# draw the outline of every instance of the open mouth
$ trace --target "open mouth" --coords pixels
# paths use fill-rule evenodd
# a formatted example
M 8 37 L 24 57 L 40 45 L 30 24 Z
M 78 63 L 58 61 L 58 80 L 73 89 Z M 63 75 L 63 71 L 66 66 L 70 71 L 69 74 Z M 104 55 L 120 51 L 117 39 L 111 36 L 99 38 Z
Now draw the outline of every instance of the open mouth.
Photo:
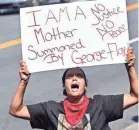
M 72 84 L 71 87 L 71 89 L 75 91 L 79 89 L 79 85 L 77 84 Z

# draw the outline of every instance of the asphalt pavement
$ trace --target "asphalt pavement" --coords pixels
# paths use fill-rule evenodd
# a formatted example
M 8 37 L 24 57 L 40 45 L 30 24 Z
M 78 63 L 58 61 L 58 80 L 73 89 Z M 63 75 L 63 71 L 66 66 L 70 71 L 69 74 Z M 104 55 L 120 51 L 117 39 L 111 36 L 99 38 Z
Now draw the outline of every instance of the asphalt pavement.
M 0 109 L 0 130 L 31 130 L 30 126 L 29 121 L 16 118 L 10 116 L 8 112 L 10 103 L 13 95 L 16 89 L 19 82 L 19 75 L 18 71 L 19 67 L 19 63 L 22 58 L 21 49 L 21 44 L 9 47 L 0 50 L 0 104 L 1 102 Z M 126 70 L 124 64 L 115 64 L 113 65 L 107 65 L 88 67 L 83 67 L 83 69 L 87 75 L 88 83 L 87 96 L 92 97 L 96 94 L 116 94 L 127 93 L 130 91 L 129 86 L 129 82 Z M 61 78 L 64 70 L 55 70 L 57 71 L 52 71 L 36 73 L 32 74 L 31 78 L 29 83 L 25 94 L 24 103 L 28 104 L 32 104 L 36 103 L 50 100 L 54 100 L 59 101 L 65 97 L 62 94 L 62 83 Z M 19 14 L 10 15 L 0 16 L 0 42 L 1 44 L 8 41 L 20 38 L 20 21 Z M 126 110 L 125 110 L 123 119 L 118 120 L 114 122 L 110 123 L 112 130 L 137 130 L 138 120 L 138 105 L 136 105 Z M 128 18 L 129 36 L 130 40 L 138 37 L 138 9 L 134 9 L 128 12 Z M 138 73 L 138 42 L 135 42 L 130 45 L 133 47 L 136 56 L 136 60 L 135 67 Z M 129 5 L 139 2 L 136 0 L 127 0 L 127 5 Z

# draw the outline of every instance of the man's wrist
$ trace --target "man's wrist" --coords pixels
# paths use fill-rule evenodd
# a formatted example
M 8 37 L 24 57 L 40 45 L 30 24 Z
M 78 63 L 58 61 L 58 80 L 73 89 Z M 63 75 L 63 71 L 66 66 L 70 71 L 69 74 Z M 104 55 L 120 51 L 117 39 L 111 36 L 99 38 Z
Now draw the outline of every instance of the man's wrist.
M 134 72 L 135 70 L 134 66 L 128 66 L 126 67 L 128 74 Z
M 128 69 L 130 69 L 134 68 L 134 65 L 130 66 L 128 66 L 128 63 L 125 63 L 125 67 Z
M 28 79 L 24 80 L 26 79 L 20 79 L 20 82 L 24 84 L 28 83 L 29 79 L 28 77 Z

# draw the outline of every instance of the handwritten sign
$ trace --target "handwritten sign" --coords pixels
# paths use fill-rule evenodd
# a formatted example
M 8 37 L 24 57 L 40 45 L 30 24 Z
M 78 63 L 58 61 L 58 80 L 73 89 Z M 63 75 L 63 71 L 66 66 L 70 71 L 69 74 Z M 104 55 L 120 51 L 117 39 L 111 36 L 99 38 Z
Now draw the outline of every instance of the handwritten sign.
M 125 0 L 115 0 L 117 1 L 109 0 L 99 0 L 97 1 L 81 2 L 77 2 L 65 4 L 50 5 L 34 7 L 24 8 L 20 9 L 21 28 L 22 50 L 23 55 L 23 59 L 27 64 L 28 68 L 30 72 L 36 72 L 50 70 L 60 69 L 79 66 L 88 66 L 110 64 L 121 63 L 125 63 L 125 57 L 127 49 L 127 43 L 129 40 L 128 34 L 127 17 Z

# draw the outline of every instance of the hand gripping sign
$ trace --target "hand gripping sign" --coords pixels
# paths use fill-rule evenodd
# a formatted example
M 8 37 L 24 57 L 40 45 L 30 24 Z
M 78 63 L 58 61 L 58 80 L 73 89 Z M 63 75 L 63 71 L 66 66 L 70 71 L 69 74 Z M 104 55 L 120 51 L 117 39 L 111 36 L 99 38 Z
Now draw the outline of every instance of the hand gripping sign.
M 127 21 L 127 16 L 125 0 L 118 0 L 114 1 L 110 0 L 98 0 L 100 1 L 78 2 L 64 4 L 48 5 L 35 7 L 23 8 L 20 10 L 21 28 L 22 49 L 23 59 L 26 62 L 30 72 L 35 72 L 60 69 L 79 66 L 88 66 L 110 64 L 121 63 L 125 63 L 125 57 L 127 49 L 127 42 L 129 41 Z

